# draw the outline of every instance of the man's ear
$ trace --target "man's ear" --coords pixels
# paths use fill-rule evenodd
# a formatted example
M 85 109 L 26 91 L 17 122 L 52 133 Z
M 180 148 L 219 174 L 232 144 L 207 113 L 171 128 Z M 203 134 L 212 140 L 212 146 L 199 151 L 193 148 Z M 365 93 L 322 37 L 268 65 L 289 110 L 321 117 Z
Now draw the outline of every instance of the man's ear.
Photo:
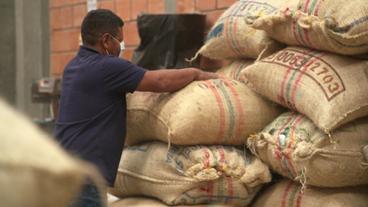
M 108 49 L 109 47 L 109 43 L 108 38 L 109 40 L 109 35 L 110 34 L 106 33 L 102 35 L 101 38 L 101 42 L 104 49 Z

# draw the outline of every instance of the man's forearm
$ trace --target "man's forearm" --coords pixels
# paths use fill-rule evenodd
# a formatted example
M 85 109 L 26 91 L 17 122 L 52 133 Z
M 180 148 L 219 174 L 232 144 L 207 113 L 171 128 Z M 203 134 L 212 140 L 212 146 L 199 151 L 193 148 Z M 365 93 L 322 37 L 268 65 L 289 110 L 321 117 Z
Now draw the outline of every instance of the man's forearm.
M 213 73 L 204 72 L 198 69 L 194 68 L 186 68 L 184 69 L 164 69 L 153 71 L 147 71 L 143 79 L 137 89 L 139 91 L 163 92 L 173 92 L 181 89 L 190 83 L 196 80 L 205 80 L 218 77 L 217 74 Z
M 162 85 L 161 88 L 166 92 L 173 92 L 179 90 L 195 80 L 197 80 L 198 76 L 200 75 L 200 71 L 196 69 L 191 68 L 187 68 L 185 69 L 178 69 L 162 70 L 162 74 L 159 79 Z

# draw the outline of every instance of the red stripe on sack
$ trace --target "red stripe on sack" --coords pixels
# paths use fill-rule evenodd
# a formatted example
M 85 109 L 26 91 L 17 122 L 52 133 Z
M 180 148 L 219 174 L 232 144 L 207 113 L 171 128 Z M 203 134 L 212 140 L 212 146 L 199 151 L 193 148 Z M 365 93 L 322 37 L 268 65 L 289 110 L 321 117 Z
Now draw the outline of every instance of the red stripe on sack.
M 281 154 L 280 148 L 276 148 L 274 152 L 274 156 L 279 160 L 281 160 L 282 157 Z
M 293 116 L 289 116 L 289 117 L 285 123 L 278 131 L 276 139 L 277 139 L 275 152 L 274 153 L 275 157 L 281 162 L 281 148 L 279 143 L 281 142 L 279 141 L 281 132 L 283 131 L 290 122 L 292 120 Z
M 285 86 L 286 82 L 289 77 L 290 74 L 292 70 L 292 66 L 290 66 L 286 72 L 282 81 L 279 94 L 278 98 L 281 104 L 286 105 L 288 104 L 286 104 L 285 95 Z
M 199 188 L 200 191 L 205 192 L 206 195 L 207 193 L 207 197 L 210 202 L 212 199 L 213 193 L 213 189 L 214 187 L 212 182 L 214 181 L 210 181 L 204 186 Z
M 304 34 L 305 40 L 308 46 L 309 44 L 310 47 L 314 47 L 310 39 L 309 35 L 309 31 L 307 29 L 303 28 L 302 29 Z
M 241 102 L 240 101 L 239 95 L 236 90 L 232 84 L 232 82 L 226 79 L 224 79 L 225 83 L 228 83 L 228 85 L 227 85 L 231 92 L 233 96 L 233 100 L 235 100 L 236 109 L 238 113 L 236 113 L 238 118 L 238 121 L 236 133 L 236 138 L 240 137 L 242 132 L 242 126 L 244 122 L 244 114 Z
M 233 186 L 232 178 L 227 176 L 226 178 L 228 186 L 227 194 L 229 197 L 233 197 L 234 193 Z
M 311 61 L 307 64 L 306 64 L 301 68 L 297 78 L 294 83 L 293 86 L 291 93 L 291 99 L 290 101 L 292 105 L 293 105 L 295 109 L 297 109 L 296 104 L 295 98 L 296 96 L 296 92 L 297 90 L 302 77 L 303 77 L 303 73 L 302 72 L 307 69 L 308 69 L 308 67 L 314 62 L 312 61 Z
M 295 19 L 294 21 L 293 19 L 291 25 L 290 23 L 291 28 L 291 32 L 292 32 L 295 39 L 298 43 L 300 45 L 304 45 L 304 43 L 302 43 L 302 39 L 303 41 L 302 36 L 300 40 L 298 38 L 298 33 L 296 31 L 296 27 L 297 27 Z M 293 15 L 293 12 L 289 9 L 291 8 L 286 8 L 283 12 L 285 16 L 289 16 L 288 14 L 289 12 L 291 17 L 295 16 L 295 12 Z
M 300 40 L 302 40 L 299 42 L 304 42 L 300 45 L 309 46 L 310 44 L 310 43 L 308 35 L 308 31 L 306 29 L 302 28 L 297 24 L 297 20 L 295 21 L 293 21 L 293 25 L 294 23 L 295 27 L 298 27 L 299 32 L 300 36 Z M 308 9 L 310 1 L 311 0 L 306 0 L 304 6 L 304 12 L 307 13 L 308 13 Z M 303 31 L 301 32 L 300 33 L 300 28 Z M 299 15 L 298 19 L 300 17 Z
M 287 163 L 286 170 L 287 170 L 291 177 L 295 177 L 296 175 L 296 171 L 294 166 L 291 160 L 290 155 L 289 153 L 285 153 L 287 154 L 283 154 L 283 156 L 285 159 Z
M 225 154 L 224 150 L 222 146 L 220 146 L 220 149 L 219 147 L 218 151 L 220 155 L 220 160 L 219 161 L 224 163 L 225 161 Z
M 311 60 L 309 58 L 308 60 L 308 55 L 313 54 L 313 50 L 311 50 L 307 52 L 305 51 L 298 51 L 304 55 L 303 57 L 309 61 Z M 289 97 L 285 97 L 286 100 L 288 100 L 288 102 L 292 108 L 296 109 L 295 105 L 291 99 L 292 99 L 292 98 L 288 96 Z M 290 79 L 289 80 L 288 82 L 291 82 L 287 85 L 292 85 L 292 83 L 290 83 L 294 80 Z M 300 68 L 296 68 L 296 69 L 300 69 L 304 67 L 307 65 L 305 64 Z M 297 71 L 297 70 L 295 70 L 293 74 L 294 75 Z M 289 94 L 290 92 L 288 91 L 288 94 L 285 95 L 291 95 Z M 292 86 L 295 87 L 295 84 Z M 284 89 L 287 90 L 287 87 Z M 299 70 L 299 72 L 300 71 L 302 70 Z M 294 90 L 293 88 L 292 90 Z
M 303 29 L 305 36 L 305 38 L 307 42 L 310 47 L 314 48 L 314 44 L 313 46 L 310 36 L 310 34 L 307 29 Z M 310 10 L 308 9 L 309 5 L 309 0 L 308 1 L 308 2 L 305 7 L 304 10 L 306 12 L 309 14 L 310 13 L 310 14 L 314 11 L 312 11 L 313 8 L 312 7 L 310 12 L 307 10 Z M 316 6 L 317 10 L 314 13 L 315 15 L 318 14 L 319 6 L 321 5 L 321 1 L 319 1 L 318 4 L 317 8 Z
M 241 63 L 238 63 L 234 64 L 234 65 L 232 69 L 230 74 L 230 78 L 234 79 L 237 77 L 235 77 L 237 73 L 238 68 L 241 66 Z
M 305 38 L 306 42 L 309 46 L 313 47 L 313 45 L 311 41 L 309 36 L 309 32 L 308 30 L 303 28 L 303 30 L 302 28 Z M 305 6 L 304 11 L 305 13 L 309 13 L 308 10 L 309 10 L 309 6 L 310 0 L 307 0 Z
M 296 30 L 297 24 L 296 26 L 296 21 L 293 20 L 291 25 L 292 29 L 292 32 L 294 35 L 295 40 L 297 41 L 299 45 L 304 45 L 301 40 L 299 40 L 297 31 Z
M 296 203 L 296 207 L 301 207 L 301 203 L 303 196 L 303 191 L 302 193 L 301 189 L 299 189 L 298 195 Z
M 301 121 L 303 117 L 302 115 L 299 115 L 291 129 L 292 130 L 290 134 L 290 138 L 291 136 L 288 146 L 289 149 L 294 142 L 295 140 L 294 136 L 295 130 L 295 129 L 297 126 Z
M 225 159 L 225 154 L 224 150 L 222 146 L 217 146 L 219 147 L 216 147 L 218 153 L 220 158 L 219 158 L 218 162 L 218 166 L 220 170 L 223 170 L 224 169 Z
M 317 16 L 318 16 L 318 14 L 321 4 L 323 1 L 324 0 L 319 0 L 318 3 L 318 4 L 315 10 L 314 15 Z
M 279 144 L 279 138 L 282 131 L 283 131 L 293 118 L 294 113 L 292 113 L 292 115 L 288 117 L 288 118 L 287 120 L 281 128 L 279 128 L 278 133 L 276 139 L 277 139 L 276 146 L 278 149 L 282 149 L 281 148 Z
M 282 81 L 278 98 L 281 104 L 283 104 L 283 105 L 295 108 L 293 103 L 292 105 L 289 99 L 288 101 L 289 98 L 285 96 L 288 95 L 288 92 L 284 92 L 288 90 L 288 88 L 286 84 L 286 82 L 290 82 L 292 80 L 292 76 L 291 78 L 289 78 L 289 74 L 295 69 L 293 69 L 293 65 L 290 65 L 288 68 L 287 72 L 286 72 Z M 300 53 L 303 53 L 305 55 L 309 55 L 307 54 L 314 52 L 312 51 L 305 53 L 304 51 Z M 293 74 L 297 73 L 296 72 L 295 70 Z
M 240 57 L 242 54 L 240 45 L 241 45 L 239 41 L 238 42 L 238 38 L 236 38 L 236 36 L 238 29 L 238 21 L 236 21 L 235 23 L 234 21 L 233 31 L 232 33 L 234 37 L 233 39 L 234 41 L 234 48 L 236 54 L 237 52 Z
M 231 35 L 230 37 L 228 33 L 230 32 L 227 32 L 228 28 L 229 28 L 230 22 L 231 17 L 229 17 L 225 20 L 224 25 L 224 34 L 223 32 L 224 36 L 224 42 L 225 42 L 227 47 L 231 49 L 231 40 L 230 42 Z
M 210 88 L 215 97 L 217 104 L 219 108 L 220 113 L 219 116 L 220 123 L 218 136 L 218 140 L 222 139 L 224 138 L 225 128 L 225 113 L 224 104 L 220 95 L 216 88 L 210 80 L 209 81 L 205 81 L 206 85 Z
M 310 0 L 307 0 L 304 6 L 306 6 L 304 8 L 304 12 L 306 12 L 307 14 Z
M 203 156 L 204 161 L 203 159 L 204 165 L 205 168 L 209 168 L 210 166 L 210 159 L 209 161 L 210 155 L 207 149 L 205 148 L 203 148 L 204 158 Z
M 293 88 L 291 94 L 291 102 L 292 104 L 295 108 L 296 110 L 296 102 L 295 100 L 296 96 L 296 92 L 299 87 L 299 83 L 301 80 L 304 74 L 303 72 L 307 70 L 309 67 L 311 65 L 316 61 L 318 60 L 317 57 L 312 57 L 309 61 L 309 63 L 304 65 L 299 71 L 300 71 L 297 78 L 295 82 L 295 84 L 293 84 Z M 310 52 L 305 55 L 309 55 L 313 53 L 313 51 Z M 321 54 L 320 58 L 324 56 L 324 54 Z
M 208 184 L 208 195 L 209 201 L 213 201 L 212 200 L 214 189 L 214 185 L 213 181 L 210 181 Z
M 223 28 L 223 35 L 225 44 L 231 51 L 231 40 L 229 39 L 232 37 L 228 35 L 231 35 L 231 32 L 226 32 L 231 30 L 228 28 L 231 26 L 230 21 L 236 14 L 239 8 L 238 6 L 233 5 L 230 11 L 228 11 L 229 13 L 225 18 L 224 22 L 223 23 L 224 27 Z M 240 2 L 239 3 L 240 5 Z
M 290 115 L 284 125 L 280 128 L 279 128 L 276 139 L 276 148 L 274 152 L 274 155 L 277 160 L 279 160 L 281 167 L 285 169 L 285 167 L 287 171 L 293 175 L 294 167 L 289 161 L 289 157 L 283 153 L 280 144 L 280 135 L 281 133 L 292 120 L 291 126 L 294 122 L 295 122 L 297 118 L 294 118 L 294 112 Z M 282 159 L 283 157 L 286 158 L 287 165 L 290 165 L 291 168 L 292 166 L 292 172 L 288 167 L 288 166 L 282 167 L 285 165 L 282 163 Z M 286 142 L 286 137 L 285 140 Z
M 303 118 L 302 114 L 301 116 L 300 114 L 295 120 L 291 126 L 290 133 L 289 132 L 290 137 L 289 142 L 287 148 L 288 149 L 286 154 L 283 156 L 285 157 L 287 162 L 289 165 L 290 166 L 289 171 L 291 170 L 292 175 L 295 176 L 296 174 L 295 168 L 291 159 L 290 154 L 291 156 L 291 151 L 290 146 L 291 148 L 291 143 L 294 142 L 294 133 L 296 128 Z
M 236 24 L 241 21 L 235 21 L 236 17 L 241 9 L 242 6 L 241 5 L 234 9 L 234 10 L 231 16 L 227 19 L 226 24 L 229 25 L 228 29 L 224 30 L 230 32 L 226 35 L 229 35 L 228 40 L 229 45 L 231 50 L 233 53 L 234 54 L 238 56 L 242 56 L 242 52 L 239 47 L 240 45 L 236 36 L 237 36 L 238 25 Z
M 237 29 L 237 25 L 235 21 L 234 23 L 234 17 L 230 16 L 225 20 L 224 27 L 224 40 L 226 43 L 227 47 L 231 50 L 234 55 L 241 55 L 241 52 L 237 50 L 237 46 L 235 40 L 236 42 L 236 37 L 233 36 L 236 35 Z
M 286 199 L 288 194 L 290 190 L 293 185 L 293 183 L 291 180 L 284 191 L 282 198 L 280 207 L 286 207 Z

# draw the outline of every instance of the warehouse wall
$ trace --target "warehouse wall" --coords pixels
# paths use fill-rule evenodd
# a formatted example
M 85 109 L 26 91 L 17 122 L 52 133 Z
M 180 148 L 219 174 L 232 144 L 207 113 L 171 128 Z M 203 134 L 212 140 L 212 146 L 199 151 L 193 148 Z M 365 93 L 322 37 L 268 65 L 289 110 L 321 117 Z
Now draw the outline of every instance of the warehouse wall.
M 48 108 L 40 104 L 31 103 L 31 84 L 42 77 L 49 76 L 49 29 L 48 18 L 49 10 L 48 1 L 44 0 L 0 0 L 0 20 L 2 28 L 0 35 L 0 53 L 2 54 L 0 58 L 0 96 L 19 110 L 23 112 L 30 117 L 35 118 L 40 118 L 48 116 Z
M 15 72 L 15 30 L 15 2 L 12 0 L 5 0 L 0 2 L 0 23 L 2 26 L 2 31 L 0 34 L 0 53 L 2 54 L 0 57 L 0 96 L 12 104 L 16 104 L 15 97 L 16 92 L 15 77 L 16 79 Z
M 140 41 L 137 29 L 136 22 L 137 16 L 141 13 L 189 13 L 198 12 L 207 14 L 207 28 L 209 28 L 224 10 L 237 0 L 98 0 L 98 8 L 104 8 L 112 10 L 120 16 L 126 22 L 124 29 L 125 41 L 127 49 L 124 53 L 124 58 L 131 60 L 134 49 L 138 46 Z M 67 63 L 75 54 L 79 47 L 79 35 L 80 25 L 84 16 L 87 12 L 86 0 L 50 0 L 50 17 L 51 39 L 51 70 L 53 75 L 57 77 L 61 77 L 63 69 Z

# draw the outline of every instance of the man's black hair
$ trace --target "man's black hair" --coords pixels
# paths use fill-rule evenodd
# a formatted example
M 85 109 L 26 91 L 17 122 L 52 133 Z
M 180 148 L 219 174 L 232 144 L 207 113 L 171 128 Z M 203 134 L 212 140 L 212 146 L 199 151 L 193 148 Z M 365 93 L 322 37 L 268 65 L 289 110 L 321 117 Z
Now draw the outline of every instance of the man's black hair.
M 81 33 L 83 44 L 91 45 L 95 45 L 97 42 L 99 37 L 105 33 L 109 33 L 115 37 L 118 35 L 118 29 L 124 25 L 124 23 L 122 19 L 111 11 L 106 9 L 96 9 L 98 10 L 93 10 L 89 12 L 88 13 L 84 19 L 82 23 L 81 29 Z

